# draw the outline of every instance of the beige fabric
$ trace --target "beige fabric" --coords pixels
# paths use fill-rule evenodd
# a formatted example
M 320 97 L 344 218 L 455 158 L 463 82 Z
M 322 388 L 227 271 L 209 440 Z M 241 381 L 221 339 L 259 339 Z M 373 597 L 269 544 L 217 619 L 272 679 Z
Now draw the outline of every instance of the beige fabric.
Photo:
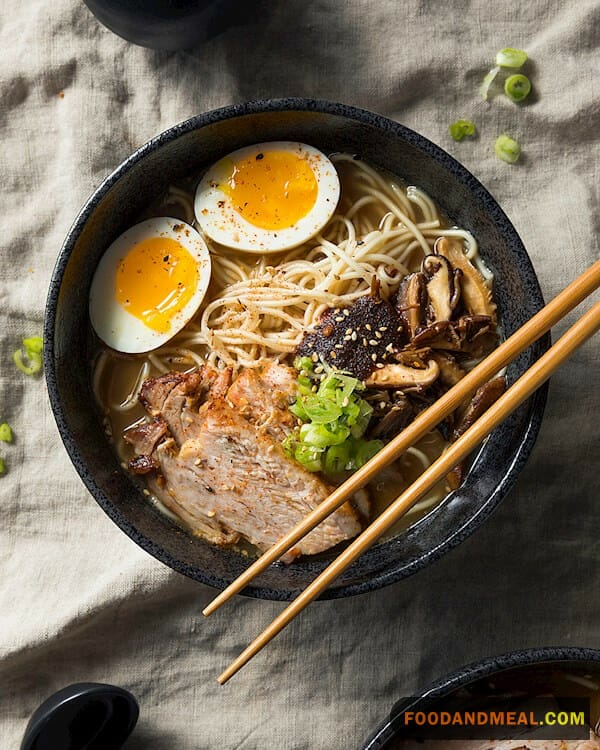
M 0 419 L 14 426 L 15 444 L 0 446 L 9 473 L 0 478 L 0 746 L 16 749 L 29 714 L 51 691 L 79 680 L 109 681 L 130 688 L 143 707 L 139 725 L 128 747 L 160 750 L 210 748 L 355 748 L 398 698 L 468 661 L 514 648 L 552 644 L 599 646 L 598 445 L 600 339 L 587 344 L 552 380 L 544 426 L 530 462 L 502 506 L 472 538 L 435 565 L 404 582 L 356 599 L 315 604 L 223 689 L 213 678 L 281 608 L 280 604 L 238 598 L 207 621 L 199 613 L 214 591 L 177 575 L 139 549 L 105 515 L 88 494 L 66 457 L 49 408 L 43 380 L 22 377 L 10 359 L 22 336 L 40 333 L 47 285 L 63 238 L 88 193 L 133 149 L 166 128 L 204 110 L 242 100 L 288 95 L 327 97 L 380 111 L 423 133 L 456 156 L 491 190 L 514 222 L 532 258 L 547 299 L 598 257 L 600 6 L 597 1 L 531 0 L 525 3 L 334 0 L 257 2 L 252 16 L 196 50 L 183 53 L 156 52 L 132 46 L 103 28 L 79 0 L 4 0 L 0 5 L 0 130 L 2 141 L 0 196 Z M 535 94 L 523 108 L 501 98 L 486 106 L 476 90 L 497 49 L 507 45 L 529 50 Z M 503 130 L 515 135 L 523 145 L 522 163 L 512 168 L 493 157 L 492 141 Z M 475 119 L 480 136 L 456 145 L 447 134 L 448 124 L 461 115 Z

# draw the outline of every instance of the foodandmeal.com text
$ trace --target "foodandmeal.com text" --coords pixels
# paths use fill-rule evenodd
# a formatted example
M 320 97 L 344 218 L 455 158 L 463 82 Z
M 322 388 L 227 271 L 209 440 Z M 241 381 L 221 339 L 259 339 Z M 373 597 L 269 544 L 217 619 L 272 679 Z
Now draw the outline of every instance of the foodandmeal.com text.
M 540 717 L 533 711 L 487 711 L 483 710 L 473 711 L 407 711 L 402 715 L 405 726 L 430 726 L 527 727 L 556 726 L 562 727 L 573 726 L 586 726 L 586 716 L 584 711 L 548 711 Z

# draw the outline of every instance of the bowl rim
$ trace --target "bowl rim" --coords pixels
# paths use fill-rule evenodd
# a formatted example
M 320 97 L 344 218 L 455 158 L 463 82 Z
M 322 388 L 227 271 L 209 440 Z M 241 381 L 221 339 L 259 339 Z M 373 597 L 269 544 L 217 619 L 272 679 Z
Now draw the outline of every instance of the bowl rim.
M 394 738 L 393 718 L 418 705 L 422 700 L 443 697 L 457 689 L 465 686 L 476 680 L 516 668 L 546 664 L 574 663 L 596 662 L 600 672 L 600 649 L 570 646 L 545 646 L 510 651 L 469 663 L 430 683 L 427 687 L 415 694 L 415 700 L 406 702 L 396 714 L 396 706 L 392 707 L 389 717 L 382 721 L 362 746 L 360 750 L 384 750 L 390 740 Z
M 59 432 L 70 459 L 91 495 L 113 521 L 144 550 L 176 571 L 221 590 L 231 582 L 182 562 L 135 527 L 112 503 L 87 470 L 85 461 L 63 415 L 62 402 L 56 378 L 54 333 L 62 278 L 80 234 L 96 206 L 119 180 L 152 152 L 189 133 L 220 122 L 243 116 L 273 112 L 310 112 L 334 115 L 376 128 L 407 142 L 420 152 L 434 159 L 477 196 L 487 213 L 493 215 L 495 223 L 503 237 L 509 238 L 520 253 L 520 275 L 525 281 L 537 307 L 543 306 L 544 300 L 533 266 L 521 239 L 509 218 L 491 194 L 471 172 L 443 149 L 422 135 L 384 115 L 343 103 L 320 99 L 289 97 L 257 100 L 229 105 L 196 115 L 170 127 L 148 140 L 122 161 L 87 198 L 67 233 L 60 250 L 52 273 L 45 308 L 43 331 L 44 340 L 43 363 L 50 403 Z M 442 542 L 398 566 L 374 572 L 367 580 L 328 588 L 319 599 L 334 599 L 361 594 L 391 584 L 409 576 L 440 558 L 474 532 L 493 511 L 509 491 L 532 449 L 541 425 L 548 387 L 547 382 L 527 401 L 530 405 L 526 427 L 512 461 L 484 503 L 461 525 L 446 536 Z M 264 599 L 290 601 L 299 591 L 250 585 L 242 591 L 243 595 Z M 549 334 L 539 340 L 546 348 L 549 344 Z M 418 522 L 410 528 L 417 529 Z

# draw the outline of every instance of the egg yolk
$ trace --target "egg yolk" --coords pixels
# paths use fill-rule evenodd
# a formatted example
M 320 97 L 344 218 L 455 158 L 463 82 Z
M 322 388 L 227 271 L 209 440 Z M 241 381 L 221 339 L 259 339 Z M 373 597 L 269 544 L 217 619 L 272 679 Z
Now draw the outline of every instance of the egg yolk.
M 131 314 L 141 320 L 148 327 L 160 333 L 167 333 L 171 327 L 171 319 L 184 308 L 193 295 L 198 283 L 198 272 L 196 262 L 188 250 L 175 239 L 158 237 L 147 239 L 137 243 L 119 263 L 116 275 L 116 297 L 118 302 Z
M 237 162 L 227 182 L 219 187 L 232 199 L 236 208 L 249 223 L 262 229 L 273 230 L 288 228 L 307 215 L 313 207 L 317 198 L 318 186 L 316 178 L 308 160 L 290 151 L 267 151 L 246 158 Z

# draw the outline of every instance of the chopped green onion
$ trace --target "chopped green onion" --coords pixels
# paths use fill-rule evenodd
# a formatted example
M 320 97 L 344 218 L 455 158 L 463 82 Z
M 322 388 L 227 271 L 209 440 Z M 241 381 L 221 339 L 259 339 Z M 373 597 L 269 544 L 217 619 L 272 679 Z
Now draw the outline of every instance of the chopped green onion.
M 295 448 L 297 444 L 296 438 L 294 434 L 288 434 L 282 442 L 282 447 L 285 453 L 289 456 L 293 456 Z
M 297 358 L 293 365 L 299 370 L 296 401 L 290 406 L 290 411 L 303 423 L 284 440 L 282 446 L 287 455 L 295 459 L 311 472 L 323 472 L 334 477 L 347 470 L 354 470 L 365 463 L 382 444 L 378 441 L 368 441 L 363 439 L 374 408 L 358 394 L 366 388 L 363 382 L 347 373 L 341 372 L 323 365 L 321 374 L 315 373 L 311 358 Z
M 354 457 L 354 464 L 357 469 L 360 468 L 370 460 L 384 445 L 382 441 L 378 440 L 362 440 L 358 442 L 356 451 Z
M 505 94 L 514 102 L 521 102 L 527 97 L 531 90 L 531 84 L 529 79 L 524 74 L 515 74 L 508 77 L 505 82 L 504 87 Z
M 309 445 L 298 444 L 294 451 L 294 458 L 309 471 L 314 472 L 321 471 L 322 467 L 322 459 L 321 461 L 322 450 Z
M 310 357 L 297 357 L 294 362 L 294 367 L 298 370 L 305 370 L 308 374 L 312 372 L 314 367 L 314 363 Z
M 350 436 L 350 430 L 342 425 L 328 426 L 323 424 L 307 423 L 300 427 L 299 436 L 301 442 L 307 445 L 319 448 L 323 448 L 328 446 L 341 444 Z
M 456 141 L 462 141 L 465 136 L 472 136 L 475 132 L 475 125 L 471 120 L 460 119 L 449 126 L 449 132 L 452 138 Z
M 487 100 L 490 87 L 491 87 L 497 75 L 500 71 L 500 67 L 494 67 L 487 73 L 483 80 L 480 91 L 481 94 L 484 99 Z
M 23 346 L 27 354 L 30 355 L 33 353 L 41 354 L 43 350 L 43 341 L 42 337 L 29 337 L 23 339 Z
M 336 393 L 336 401 L 342 405 L 355 391 L 363 390 L 364 387 L 362 383 L 353 377 L 342 375 L 336 375 L 336 378 L 338 387 Z
M 1 457 L 0 459 L 0 476 L 6 473 L 6 466 L 4 461 Z
M 525 51 L 513 48 L 505 48 L 496 53 L 495 64 L 497 66 L 515 69 L 521 68 L 527 59 L 527 54 Z
M 342 408 L 337 405 L 334 401 L 324 398 L 318 394 L 312 394 L 306 396 L 302 401 L 305 412 L 311 421 L 318 424 L 329 424 L 339 419 L 342 415 Z
M 300 375 L 297 380 L 298 392 L 303 396 L 309 395 L 313 393 L 312 388 L 312 382 L 310 378 L 304 375 Z
M 503 134 L 498 137 L 495 142 L 494 149 L 497 156 L 503 161 L 512 164 L 518 161 L 521 152 L 521 148 L 518 142 L 508 136 Z
M 306 422 L 310 420 L 304 408 L 301 400 L 296 400 L 289 408 L 290 412 L 300 419 L 301 421 Z
M 366 403 L 362 399 L 358 400 L 356 398 L 348 399 L 348 404 L 344 407 L 343 412 L 345 416 L 346 424 L 351 427 L 355 426 L 361 415 L 361 408 L 360 403 Z
M 0 441 L 4 442 L 11 443 L 13 439 L 13 436 L 11 428 L 7 423 L 2 423 L 0 426 Z
M 347 442 L 337 445 L 330 446 L 325 453 L 324 470 L 327 474 L 335 476 L 341 474 L 348 466 L 350 462 L 350 445 L 348 440 Z
M 359 413 L 351 424 L 350 417 L 347 422 L 351 428 L 351 433 L 353 437 L 360 438 L 366 431 L 373 409 L 369 403 L 362 399 L 360 399 L 359 405 Z
M 14 362 L 18 369 L 26 375 L 31 376 L 37 374 L 42 369 L 42 359 L 41 354 L 32 351 L 26 352 L 26 356 L 29 361 L 29 364 L 25 364 L 23 360 L 23 354 L 21 349 L 14 352 L 13 357 Z

